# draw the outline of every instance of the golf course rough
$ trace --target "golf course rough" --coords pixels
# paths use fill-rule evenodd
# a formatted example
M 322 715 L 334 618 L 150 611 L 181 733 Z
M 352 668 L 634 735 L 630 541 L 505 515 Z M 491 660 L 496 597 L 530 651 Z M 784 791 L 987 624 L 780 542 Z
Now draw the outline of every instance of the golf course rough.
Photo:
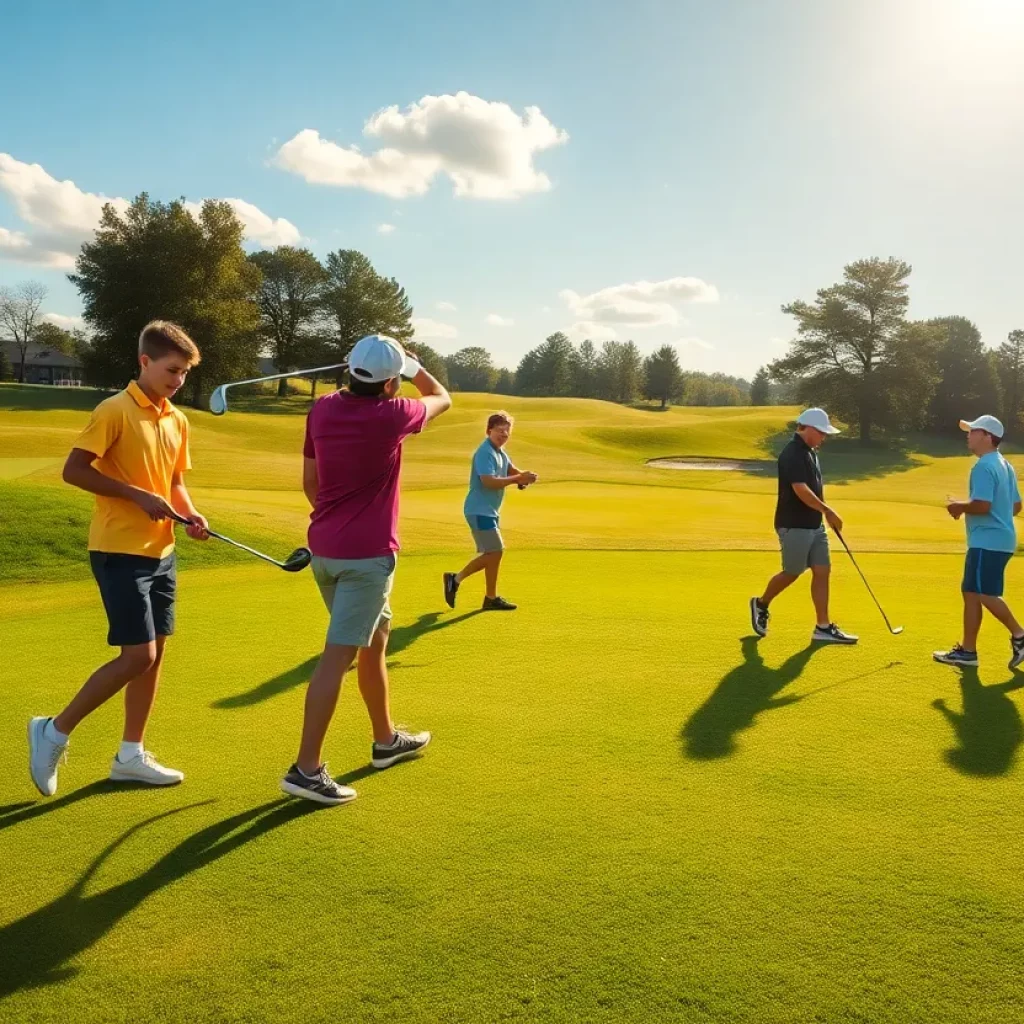
M 962 527 L 946 518 L 941 499 L 962 490 L 970 461 L 958 449 L 861 454 L 827 445 L 821 460 L 848 539 L 885 608 L 907 631 L 892 638 L 838 545 L 834 545 L 834 616 L 863 640 L 853 649 L 812 649 L 804 583 L 779 598 L 768 639 L 750 640 L 746 601 L 778 564 L 771 527 L 774 479 L 740 471 L 654 472 L 644 461 L 661 456 L 768 459 L 793 409 L 627 409 L 602 403 L 459 395 L 451 414 L 408 445 L 391 654 L 393 705 L 399 720 L 436 735 L 425 757 L 379 774 L 367 768 L 370 738 L 354 679 L 347 682 L 327 746 L 333 775 L 360 791 L 352 806 L 321 812 L 281 798 L 276 782 L 294 756 L 305 684 L 322 643 L 325 615 L 309 573 L 285 574 L 226 547 L 180 540 L 180 616 L 146 746 L 187 775 L 173 790 L 117 789 L 103 781 L 118 738 L 121 710 L 114 700 L 74 734 L 56 798 L 39 801 L 25 772 L 24 725 L 29 715 L 52 713 L 105 656 L 104 621 L 83 553 L 90 501 L 58 482 L 63 455 L 98 394 L 0 386 L 0 683 L 0 859 L 0 1022 L 410 1021 L 997 1022 L 1024 1019 L 1018 952 L 1024 942 L 1024 881 L 1019 869 L 1022 723 L 1005 637 L 990 624 L 981 631 L 981 671 L 964 677 L 929 660 L 958 633 Z M 192 410 L 195 501 L 219 530 L 280 558 L 303 542 L 306 511 L 298 488 L 303 401 L 241 398 L 223 418 Z M 505 503 L 503 589 L 521 608 L 512 616 L 479 615 L 480 584 L 470 580 L 452 612 L 441 603 L 441 572 L 458 568 L 469 554 L 460 508 L 470 454 L 496 401 L 518 417 L 509 452 L 542 483 Z M 1021 593 L 1021 566 L 1011 562 L 1007 596 Z

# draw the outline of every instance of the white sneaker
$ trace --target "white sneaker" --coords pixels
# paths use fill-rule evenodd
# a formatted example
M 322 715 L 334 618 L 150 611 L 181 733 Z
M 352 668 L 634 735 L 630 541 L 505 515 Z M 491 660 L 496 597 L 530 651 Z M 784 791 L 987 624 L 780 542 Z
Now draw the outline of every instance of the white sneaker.
M 46 728 L 52 719 L 46 717 L 33 717 L 28 724 L 29 765 L 32 782 L 43 796 L 53 796 L 57 788 L 57 766 L 62 760 L 66 763 L 67 744 L 57 744 L 46 736 Z
M 110 781 L 127 782 L 138 782 L 156 786 L 176 785 L 184 780 L 184 774 L 177 770 L 168 768 L 160 764 L 150 752 L 144 751 L 127 762 L 122 762 L 115 756 L 111 764 Z

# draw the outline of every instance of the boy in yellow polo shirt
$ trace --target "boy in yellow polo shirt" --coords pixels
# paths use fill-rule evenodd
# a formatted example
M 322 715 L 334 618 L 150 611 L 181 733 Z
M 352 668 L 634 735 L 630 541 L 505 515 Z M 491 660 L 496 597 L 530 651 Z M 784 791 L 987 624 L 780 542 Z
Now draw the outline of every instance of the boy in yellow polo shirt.
M 195 510 L 182 477 L 190 467 L 187 418 L 168 401 L 184 384 L 188 371 L 200 361 L 199 349 L 183 329 L 167 321 L 152 321 L 141 332 L 139 342 L 140 376 L 124 390 L 99 404 L 69 455 L 63 471 L 64 481 L 96 495 L 96 508 L 89 534 L 89 556 L 109 623 L 108 644 L 121 648 L 120 655 L 94 672 L 67 706 L 57 717 L 34 717 L 28 725 L 30 772 L 35 787 L 46 797 L 57 792 L 57 765 L 65 755 L 69 736 L 80 722 L 122 689 L 125 693 L 125 723 L 122 743 L 110 769 L 111 780 L 163 785 L 182 782 L 183 773 L 163 766 L 142 746 L 145 729 L 156 694 L 166 638 L 173 633 L 176 580 L 172 512 L 189 519 L 188 535 L 201 541 L 208 538 L 206 519 Z

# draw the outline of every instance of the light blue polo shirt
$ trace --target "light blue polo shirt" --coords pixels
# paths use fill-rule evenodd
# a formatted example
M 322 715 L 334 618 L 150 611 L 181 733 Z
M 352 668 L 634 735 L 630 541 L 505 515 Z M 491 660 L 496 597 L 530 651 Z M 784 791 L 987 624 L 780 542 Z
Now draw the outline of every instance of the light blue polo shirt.
M 471 467 L 469 489 L 464 506 L 465 516 L 482 516 L 497 519 L 504 496 L 504 489 L 487 489 L 480 478 L 486 476 L 504 477 L 509 475 L 510 459 L 503 449 L 498 449 L 486 438 L 473 455 Z
M 1021 500 L 1016 473 L 1013 467 L 998 450 L 980 457 L 970 472 L 970 500 L 983 500 L 991 503 L 990 511 L 984 515 L 965 515 L 969 548 L 973 548 L 1012 553 L 1016 551 L 1016 534 L 1013 512 L 1014 505 Z

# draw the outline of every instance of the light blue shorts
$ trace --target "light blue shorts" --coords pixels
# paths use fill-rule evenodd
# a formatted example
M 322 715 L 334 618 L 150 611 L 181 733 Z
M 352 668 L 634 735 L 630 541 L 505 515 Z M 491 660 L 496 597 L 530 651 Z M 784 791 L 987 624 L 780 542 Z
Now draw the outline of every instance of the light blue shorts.
M 397 559 L 395 553 L 386 556 L 364 559 L 334 559 L 314 555 L 311 563 L 312 571 L 330 615 L 327 642 L 331 644 L 361 647 L 368 647 L 380 626 L 391 621 L 392 615 L 389 599 L 393 583 Z

